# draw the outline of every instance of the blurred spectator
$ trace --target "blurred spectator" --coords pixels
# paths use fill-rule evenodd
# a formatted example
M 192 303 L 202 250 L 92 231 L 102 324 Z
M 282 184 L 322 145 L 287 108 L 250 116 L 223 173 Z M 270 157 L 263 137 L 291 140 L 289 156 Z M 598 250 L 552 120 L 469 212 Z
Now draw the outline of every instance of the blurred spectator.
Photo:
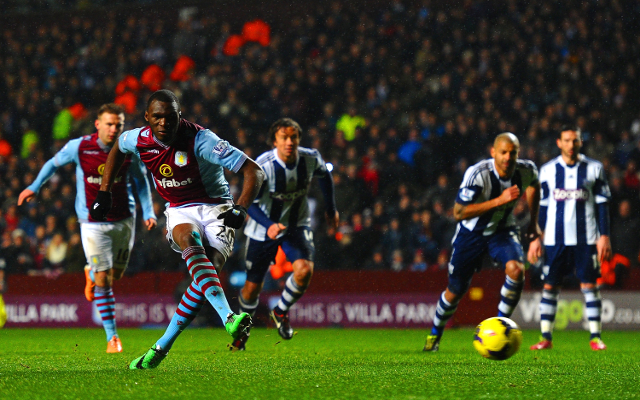
M 414 254 L 413 261 L 410 266 L 409 268 L 411 271 L 422 272 L 426 271 L 428 267 L 427 264 L 424 259 L 423 255 L 422 250 L 417 250 Z
M 13 231 L 20 225 L 33 240 L 33 223 L 46 225 L 45 241 L 58 230 L 71 240 L 75 224 L 65 222 L 72 211 L 74 169 L 60 169 L 36 203 L 16 211 L 11 209 L 19 190 L 68 139 L 89 133 L 92 121 L 82 113 L 114 99 L 118 83 L 128 76 L 138 81 L 152 64 L 152 79 L 145 75 L 144 84 L 124 92 L 130 112 L 140 108 L 139 100 L 160 84 L 179 93 L 183 112 L 198 122 L 210 125 L 221 136 L 254 155 L 271 146 L 265 140 L 269 122 L 280 116 L 300 117 L 308 134 L 303 136 L 335 165 L 336 197 L 345 223 L 352 229 L 345 232 L 351 250 L 368 248 L 367 257 L 383 243 L 382 230 L 392 216 L 408 221 L 417 212 L 429 211 L 429 228 L 423 228 L 418 248 L 413 235 L 402 235 L 399 246 L 410 258 L 419 247 L 428 265 L 448 248 L 456 227 L 450 213 L 465 167 L 488 156 L 487 146 L 496 134 L 509 129 L 521 139 L 521 157 L 533 159 L 539 166 L 557 154 L 556 133 L 561 124 L 572 121 L 583 128 L 586 155 L 603 162 L 612 188 L 612 208 L 626 198 L 634 209 L 640 206 L 640 181 L 637 175 L 640 156 L 637 80 L 633 61 L 640 56 L 640 45 L 634 35 L 640 10 L 631 2 L 517 2 L 505 7 L 489 7 L 481 0 L 471 0 L 460 6 L 430 1 L 427 14 L 421 2 L 403 4 L 401 13 L 385 2 L 363 7 L 361 2 L 312 5 L 281 20 L 275 16 L 283 5 L 273 4 L 274 16 L 262 15 L 270 27 L 269 38 L 249 35 L 250 43 L 240 36 L 242 24 L 264 29 L 248 19 L 235 26 L 215 16 L 215 4 L 184 8 L 175 24 L 176 15 L 145 17 L 137 4 L 126 9 L 126 13 L 79 13 L 73 9 L 77 2 L 54 2 L 69 18 L 69 23 L 22 16 L 7 21 L 0 53 L 4 79 L 0 85 L 5 100 L 0 108 L 0 180 L 2 184 L 0 230 Z M 176 268 L 175 260 L 155 242 L 165 240 L 160 233 L 137 243 L 139 261 L 130 270 Z M 349 266 L 333 248 L 337 238 L 316 229 L 317 268 L 361 268 L 362 259 Z M 39 13 L 52 2 L 10 2 L 8 9 Z M 242 40 L 233 56 L 224 55 L 223 46 L 234 33 Z M 178 81 L 166 80 L 183 55 Z M 145 124 L 141 115 L 134 114 L 128 119 L 133 127 Z M 353 229 L 355 214 L 362 214 L 362 230 Z M 372 230 L 366 229 L 366 209 L 371 208 Z M 397 191 L 401 184 L 407 188 L 406 195 Z M 385 249 L 384 257 L 389 264 L 391 256 Z M 92 0 L 82 3 L 91 10 Z
M 638 266 L 638 259 L 640 255 L 640 240 L 637 239 L 640 237 L 640 219 L 632 211 L 632 206 L 630 201 L 626 199 L 621 201 L 616 210 L 612 210 L 615 214 L 612 216 L 611 235 L 612 250 L 614 254 L 620 254 L 627 258 L 634 266 Z
M 52 237 L 47 247 L 46 252 L 46 267 L 55 270 L 62 269 L 67 253 L 67 248 L 68 246 L 64 239 L 63 235 L 60 233 L 55 233 Z

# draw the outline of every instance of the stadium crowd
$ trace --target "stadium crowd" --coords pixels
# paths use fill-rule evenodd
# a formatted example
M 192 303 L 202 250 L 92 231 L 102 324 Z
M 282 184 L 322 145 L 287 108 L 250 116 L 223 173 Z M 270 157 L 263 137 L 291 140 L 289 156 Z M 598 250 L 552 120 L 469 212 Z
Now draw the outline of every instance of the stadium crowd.
M 8 272 L 55 275 L 65 271 L 81 271 L 85 263 L 74 212 L 75 176 L 73 166 L 63 168 L 30 204 L 17 208 L 18 193 L 33 181 L 41 167 L 68 139 L 93 132 L 94 110 L 117 97 L 129 108 L 125 129 L 145 125 L 141 112 L 153 85 L 139 81 L 150 65 L 158 65 L 160 84 L 180 95 L 184 117 L 206 126 L 254 158 L 270 147 L 266 140 L 268 126 L 279 117 L 292 117 L 304 127 L 302 145 L 319 149 L 325 160 L 333 165 L 337 205 L 342 221 L 338 231 L 327 233 L 319 211 L 315 222 L 318 269 L 378 269 L 427 271 L 446 268 L 455 224 L 451 211 L 462 176 L 468 166 L 489 156 L 488 149 L 497 133 L 511 131 L 521 139 L 520 157 L 535 161 L 538 167 L 558 154 L 555 141 L 560 125 L 573 122 L 582 128 L 585 154 L 604 163 L 612 192 L 612 242 L 614 251 L 638 265 L 640 133 L 638 65 L 640 42 L 634 27 L 640 15 L 636 2 L 602 1 L 531 2 L 508 0 L 497 2 L 466 0 L 458 6 L 427 0 L 419 2 L 394 1 L 389 5 L 363 9 L 358 2 L 316 4 L 281 26 L 274 24 L 261 43 L 250 41 L 231 49 L 242 28 L 191 6 L 170 17 L 132 16 L 120 18 L 121 13 L 70 14 L 69 20 L 7 26 L 1 30 L 0 131 L 0 214 L 1 250 Z M 149 232 L 139 229 L 129 272 L 178 268 L 180 258 L 166 247 L 163 230 Z M 524 227 L 528 222 L 524 201 L 515 210 Z M 228 264 L 229 269 L 241 269 L 240 250 Z M 321 194 L 313 192 L 314 208 L 321 211 Z M 241 186 L 237 178 L 229 176 L 232 192 Z M 155 197 L 156 215 L 162 216 L 163 204 Z M 237 250 L 245 243 L 238 237 Z

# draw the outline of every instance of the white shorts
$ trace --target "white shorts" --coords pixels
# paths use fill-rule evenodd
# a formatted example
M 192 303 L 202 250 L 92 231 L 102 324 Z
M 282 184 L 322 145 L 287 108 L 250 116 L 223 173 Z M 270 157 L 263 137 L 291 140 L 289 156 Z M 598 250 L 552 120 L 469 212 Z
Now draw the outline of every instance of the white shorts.
M 184 224 L 192 224 L 196 226 L 205 246 L 209 246 L 217 250 L 224 256 L 225 260 L 229 257 L 233 249 L 235 236 L 235 230 L 224 225 L 223 219 L 218 219 L 219 215 L 232 207 L 232 204 L 222 204 L 218 205 L 202 205 L 180 208 L 169 208 L 165 210 L 167 234 L 167 238 L 173 250 L 182 254 L 182 249 L 172 240 L 172 231 L 177 225 Z
M 126 269 L 128 264 L 135 237 L 134 234 L 134 218 L 132 217 L 112 223 L 80 223 L 81 236 L 84 252 L 89 264 L 95 272 L 104 271 L 114 268 L 121 270 Z

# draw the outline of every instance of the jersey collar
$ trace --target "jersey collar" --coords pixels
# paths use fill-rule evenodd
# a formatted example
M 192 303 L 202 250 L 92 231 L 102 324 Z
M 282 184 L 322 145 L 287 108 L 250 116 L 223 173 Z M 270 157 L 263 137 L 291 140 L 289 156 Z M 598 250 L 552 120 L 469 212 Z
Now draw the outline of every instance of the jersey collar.
M 298 150 L 296 153 L 296 159 L 295 163 L 291 166 L 287 165 L 284 161 L 279 158 L 277 151 L 274 147 L 273 151 L 275 159 L 283 168 L 292 170 L 296 168 L 298 164 L 300 156 L 300 154 Z
M 586 157 L 582 154 L 578 154 L 577 160 L 575 164 L 574 165 L 570 165 L 566 164 L 566 163 L 562 157 L 562 155 L 558 156 L 559 162 L 563 167 L 573 168 L 574 167 L 580 164 L 580 163 L 584 161 L 584 157 Z

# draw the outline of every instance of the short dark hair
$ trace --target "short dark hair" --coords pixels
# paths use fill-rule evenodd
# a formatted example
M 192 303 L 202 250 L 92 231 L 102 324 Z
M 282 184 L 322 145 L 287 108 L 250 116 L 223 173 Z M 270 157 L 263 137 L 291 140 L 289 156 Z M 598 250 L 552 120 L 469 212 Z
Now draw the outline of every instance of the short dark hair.
M 177 96 L 171 91 L 166 89 L 162 89 L 153 93 L 149 98 L 147 104 L 147 110 L 153 101 L 157 101 L 169 103 L 175 102 L 178 106 L 178 110 L 180 110 L 180 103 Z
M 302 130 L 300 126 L 297 122 L 290 118 L 281 118 L 273 123 L 269 129 L 269 136 L 272 143 L 275 141 L 275 135 L 278 130 L 282 128 L 291 127 L 297 130 L 300 137 L 302 134 Z
M 578 133 L 581 137 L 581 130 L 577 125 L 573 124 L 563 124 L 558 132 L 558 139 L 562 138 L 561 137 L 562 132 L 567 131 L 574 131 Z
M 97 118 L 100 118 L 101 115 L 105 113 L 113 114 L 117 115 L 124 114 L 125 112 L 124 107 L 121 105 L 113 103 L 106 103 L 108 104 L 103 104 L 98 110 L 97 114 Z

